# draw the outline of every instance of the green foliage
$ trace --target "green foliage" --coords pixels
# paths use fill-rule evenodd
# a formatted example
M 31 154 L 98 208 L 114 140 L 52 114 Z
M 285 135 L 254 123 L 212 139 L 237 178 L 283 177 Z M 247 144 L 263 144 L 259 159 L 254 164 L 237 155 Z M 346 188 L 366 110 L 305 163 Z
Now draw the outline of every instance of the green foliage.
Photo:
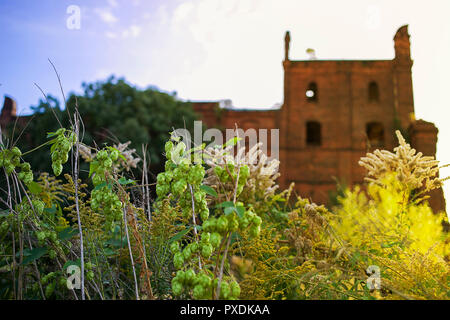
M 176 275 L 172 280 L 172 291 L 174 296 L 191 297 L 198 299 L 209 299 L 213 298 L 228 299 L 237 299 L 240 294 L 240 287 L 230 274 L 224 274 L 223 263 L 226 259 L 232 236 L 240 234 L 245 228 L 250 228 L 252 235 L 257 236 L 260 230 L 261 220 L 250 208 L 246 208 L 242 202 L 225 201 L 212 210 L 212 217 L 208 206 L 207 195 L 211 197 L 218 197 L 218 192 L 211 187 L 204 184 L 205 170 L 201 163 L 193 164 L 190 160 L 197 159 L 191 150 L 186 150 L 184 143 L 175 138 L 165 144 L 166 158 L 165 172 L 159 174 L 157 178 L 157 187 L 158 201 L 163 201 L 170 197 L 172 203 L 181 209 L 182 218 L 186 221 L 193 221 L 184 225 L 184 229 L 170 239 L 170 250 L 173 255 L 173 265 L 177 271 Z M 224 180 L 232 179 L 237 180 L 236 187 L 231 194 L 224 195 L 230 198 L 239 194 L 246 182 L 248 175 L 248 168 L 226 164 L 230 176 L 221 175 Z
M 15 170 L 19 171 L 17 177 L 27 185 L 30 185 L 33 181 L 33 174 L 31 171 L 31 167 L 29 163 L 25 162 L 21 163 L 20 156 L 21 158 L 22 153 L 18 147 L 14 147 L 11 149 L 5 149 L 0 151 L 0 167 L 4 167 L 7 174 L 9 177 Z
M 130 163 L 136 164 L 140 159 L 131 157 L 126 145 L 91 147 L 77 140 L 77 130 L 61 128 L 48 134 L 49 140 L 30 153 L 51 145 L 47 162 L 52 163 L 54 176 L 43 172 L 34 181 L 32 166 L 22 160 L 24 156 L 18 147 L 0 147 L 0 164 L 6 183 L 2 197 L 0 216 L 0 299 L 81 299 L 81 292 L 67 285 L 73 268 L 84 267 L 83 278 L 86 299 L 419 299 L 450 299 L 449 277 L 450 237 L 441 227 L 448 220 L 443 213 L 433 214 L 423 193 L 441 186 L 444 179 L 438 179 L 438 162 L 415 152 L 398 132 L 400 146 L 391 151 L 376 151 L 361 159 L 360 164 L 368 169 L 367 186 L 341 189 L 333 208 L 327 209 L 298 196 L 294 204 L 291 200 L 293 185 L 287 190 L 277 192 L 277 161 L 267 161 L 256 147 L 249 150 L 241 149 L 235 158 L 228 153 L 239 142 L 237 137 L 220 147 L 205 149 L 203 145 L 190 150 L 174 135 L 163 145 L 166 158 L 163 172 L 158 173 L 156 187 L 157 199 L 151 203 L 148 188 L 148 177 L 138 181 L 129 172 Z M 75 147 L 83 158 L 72 158 L 73 162 L 85 159 L 86 176 L 74 181 L 75 173 L 61 175 L 63 165 Z M 380 288 L 370 287 L 370 268 L 376 266 L 380 271 Z M 90 98 L 105 102 L 93 86 L 86 89 Z M 111 103 L 122 104 L 122 100 L 116 96 Z M 119 81 L 120 91 L 128 87 Z
M 105 228 L 108 230 L 114 230 L 117 225 L 121 221 L 123 204 L 119 199 L 118 193 L 114 188 L 112 181 L 115 181 L 111 175 L 113 167 L 113 163 L 118 161 L 120 153 L 116 148 L 108 147 L 99 151 L 96 155 L 94 159 L 90 164 L 89 176 L 92 177 L 94 188 L 91 193 L 91 207 L 93 211 L 99 212 L 103 212 L 105 217 Z
M 51 144 L 50 153 L 51 151 L 52 166 L 55 176 L 59 176 L 62 171 L 62 165 L 68 161 L 69 155 L 69 151 L 71 151 L 73 145 L 76 141 L 76 137 L 75 133 L 67 130 L 63 128 L 59 128 L 56 132 L 51 132 L 47 134 L 47 138 L 54 138 L 48 142 Z
M 96 144 L 131 141 L 130 148 L 136 149 L 138 154 L 142 157 L 142 144 L 148 144 L 149 161 L 155 173 L 160 172 L 163 161 L 161 151 L 169 137 L 169 132 L 174 128 L 185 128 L 191 130 L 197 116 L 193 111 L 190 103 L 180 101 L 176 96 L 162 92 L 154 88 L 139 89 L 131 85 L 124 80 L 110 77 L 106 82 L 83 83 L 84 94 L 80 95 L 71 94 L 67 101 L 67 110 L 61 110 L 61 104 L 57 99 L 49 95 L 45 101 L 41 100 L 37 106 L 32 107 L 33 115 L 18 142 L 26 151 L 32 149 L 45 143 L 45 138 L 41 133 L 59 130 L 60 126 L 67 128 L 71 125 L 70 113 L 72 114 L 76 104 L 83 121 L 80 134 L 83 143 L 90 146 Z M 48 150 L 40 148 L 32 153 L 27 159 L 36 171 L 50 171 L 51 167 L 48 161 Z M 16 126 L 14 135 L 16 139 L 21 132 L 20 128 Z M 55 115 L 60 121 L 55 120 Z M 8 131 L 12 133 L 12 128 Z M 55 165 L 58 170 L 59 165 Z

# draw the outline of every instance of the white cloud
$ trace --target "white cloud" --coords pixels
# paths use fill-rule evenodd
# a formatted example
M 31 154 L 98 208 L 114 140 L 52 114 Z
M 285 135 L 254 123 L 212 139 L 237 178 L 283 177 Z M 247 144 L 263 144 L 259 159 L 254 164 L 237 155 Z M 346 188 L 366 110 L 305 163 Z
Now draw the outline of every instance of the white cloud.
M 107 31 L 105 34 L 107 38 L 113 39 L 117 38 L 117 34 L 113 32 Z
M 151 19 L 152 15 L 152 14 L 148 12 L 144 12 L 142 16 L 143 19 L 147 20 Z
M 169 17 L 169 13 L 166 5 L 162 4 L 164 5 L 159 6 L 159 7 L 156 12 L 156 19 L 158 20 L 161 25 L 165 25 L 169 23 L 170 18 Z
M 126 29 L 123 32 L 122 30 L 122 35 L 125 39 L 126 38 L 130 37 L 135 38 L 139 36 L 141 32 L 141 27 L 137 25 L 132 25 Z
M 173 21 L 172 19 L 173 24 L 177 25 L 180 24 L 186 20 L 187 18 L 193 11 L 196 7 L 193 2 L 185 2 L 181 4 L 174 10 L 173 17 Z
M 99 17 L 102 21 L 109 24 L 113 24 L 118 21 L 118 18 L 113 14 L 109 8 L 96 8 L 94 11 Z
M 108 0 L 108 4 L 112 7 L 114 7 L 112 8 L 118 7 L 118 2 L 115 0 Z

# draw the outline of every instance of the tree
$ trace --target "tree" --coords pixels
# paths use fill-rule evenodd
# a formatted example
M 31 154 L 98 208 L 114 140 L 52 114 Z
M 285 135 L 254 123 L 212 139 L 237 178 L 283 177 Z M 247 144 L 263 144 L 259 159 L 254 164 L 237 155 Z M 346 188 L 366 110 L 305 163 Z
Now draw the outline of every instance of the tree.
M 83 120 L 84 133 L 82 142 L 88 145 L 101 145 L 107 142 L 110 146 L 114 143 L 131 141 L 130 148 L 136 149 L 137 153 L 142 157 L 142 144 L 148 144 L 148 160 L 151 164 L 151 170 L 155 173 L 159 172 L 163 166 L 162 160 L 165 141 L 169 138 L 171 130 L 178 128 L 185 128 L 192 131 L 194 121 L 197 117 L 192 108 L 190 103 L 181 101 L 173 94 L 164 93 L 153 87 L 141 90 L 129 84 L 123 78 L 117 79 L 112 76 L 105 82 L 83 83 L 84 95 L 71 94 L 66 103 L 67 109 L 61 110 L 59 101 L 50 95 L 46 100 L 41 100 L 37 106 L 32 107 L 33 113 L 33 118 L 27 126 L 18 143 L 30 150 L 47 141 L 45 133 L 57 130 L 60 126 L 59 121 L 64 128 L 69 126 L 69 113 L 72 114 L 76 105 Z M 44 146 L 33 152 L 26 158 L 35 170 L 49 171 L 50 167 L 48 162 L 49 148 Z M 20 131 L 16 129 L 16 138 Z

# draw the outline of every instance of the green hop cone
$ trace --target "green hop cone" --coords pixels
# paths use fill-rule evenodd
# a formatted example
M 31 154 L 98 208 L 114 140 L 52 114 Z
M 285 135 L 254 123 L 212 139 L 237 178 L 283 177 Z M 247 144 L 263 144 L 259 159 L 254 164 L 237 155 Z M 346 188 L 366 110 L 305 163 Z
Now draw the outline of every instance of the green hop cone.
M 33 173 L 30 171 L 29 171 L 24 174 L 24 178 L 21 180 L 27 185 L 29 185 L 33 180 Z
M 66 152 L 62 153 L 61 158 L 62 163 L 66 163 L 68 160 L 68 154 L 69 153 Z
M 94 272 L 92 271 L 88 271 L 86 275 L 88 280 L 92 280 L 91 281 L 94 279 Z
M 96 173 L 92 176 L 92 181 L 94 185 L 95 186 L 96 186 L 102 183 L 102 179 L 100 175 Z
M 210 238 L 211 234 L 208 232 L 203 232 L 201 236 L 201 243 L 204 244 L 208 244 L 210 242 Z
M 174 254 L 178 252 L 179 250 L 179 244 L 176 240 L 174 243 L 173 241 L 170 245 L 170 250 L 172 254 Z
M 250 171 L 250 170 L 248 166 L 246 165 L 244 165 L 240 167 L 240 177 L 243 177 L 243 179 L 247 179 L 248 175 L 249 177 Z
M 59 176 L 61 174 L 63 167 L 61 163 L 62 162 L 53 162 L 52 164 L 52 168 L 55 175 L 55 176 Z
M 11 150 L 12 154 L 17 157 L 19 157 L 23 154 L 22 153 L 18 147 L 13 147 Z
M 13 164 L 10 163 L 6 165 L 5 168 L 6 171 L 9 176 L 13 171 L 14 171 L 15 167 Z
M 202 285 L 205 288 L 209 288 L 211 285 L 211 278 L 207 275 L 205 274 L 201 274 L 199 278 L 198 283 Z
M 108 156 L 107 152 L 104 150 L 102 150 L 98 152 L 96 158 L 99 160 L 105 160 Z
M 57 233 L 55 232 L 51 232 L 50 234 L 50 238 L 52 241 L 56 241 L 57 239 Z
M 226 232 L 227 230 L 228 225 L 228 221 L 226 217 L 227 216 L 222 215 L 218 220 L 217 223 L 217 227 L 220 232 Z
M 214 167 L 214 173 L 219 177 L 222 175 L 223 171 L 222 167 L 218 166 Z
M 180 180 L 176 182 L 172 185 L 172 190 L 175 195 L 182 195 L 182 194 L 185 190 L 187 186 L 186 181 L 184 180 Z
M 255 225 L 250 228 L 250 236 L 253 237 L 257 237 L 259 235 L 260 231 L 260 226 L 257 226 Z
M 173 176 L 174 180 L 180 180 L 183 176 L 183 172 L 179 169 L 181 168 L 176 167 L 173 171 Z
M 206 221 L 208 219 L 209 215 L 209 209 L 205 209 L 201 211 L 200 216 L 202 220 L 202 221 Z
M 38 233 L 36 234 L 39 241 L 44 241 L 46 239 L 46 235 L 45 232 L 41 231 L 38 231 L 40 232 L 36 232 Z
M 185 273 L 185 279 L 186 283 L 190 285 L 193 284 L 196 277 L 196 275 L 193 269 L 188 269 Z
M 257 226 L 261 226 L 262 222 L 262 221 L 261 217 L 260 217 L 256 215 L 252 218 L 252 222 Z
M 57 150 L 51 153 L 51 158 L 52 162 L 53 162 L 57 161 L 60 157 L 59 151 L 58 153 Z
M 173 175 L 172 171 L 166 171 L 165 174 L 166 182 L 168 182 L 172 181 L 173 177 Z
M 176 277 L 179 281 L 180 283 L 184 283 L 186 280 L 186 274 L 183 270 L 179 270 L 176 275 Z
M 174 266 L 177 269 L 181 269 L 184 263 L 184 258 L 182 253 L 181 252 L 177 252 L 174 256 L 173 260 Z
M 41 278 L 41 284 L 44 285 L 48 282 L 49 278 L 49 277 L 50 276 L 46 275 L 42 277 Z
M 226 282 L 222 281 L 221 283 L 220 292 L 220 296 L 224 299 L 228 299 L 231 292 L 231 290 L 229 284 Z
M 212 227 L 211 229 L 212 223 L 212 219 L 207 219 L 209 220 L 204 221 L 202 227 L 203 231 L 208 232 L 212 231 Z
M 3 221 L 1 225 L 0 226 L 0 233 L 2 233 L 8 230 L 9 228 L 9 223 L 7 221 Z
M 166 180 L 166 176 L 164 172 L 160 173 L 157 176 L 157 183 L 160 184 L 165 184 Z
M 49 283 L 51 284 L 47 285 L 45 292 L 45 296 L 48 297 L 49 297 L 53 294 L 55 286 L 55 284 L 53 283 Z
M 22 163 L 20 167 L 21 167 L 21 169 L 23 172 L 27 172 L 31 170 L 31 167 L 29 163 L 25 162 L 23 163 Z
M 201 253 L 203 258 L 208 259 L 211 255 L 213 251 L 213 248 L 211 244 L 207 244 L 202 246 L 202 250 Z
M 33 207 L 35 208 L 38 213 L 38 214 L 42 214 L 44 210 L 45 206 L 44 202 L 43 202 L 39 200 L 32 200 Z
M 23 181 L 24 180 L 26 175 L 25 172 L 19 172 L 18 174 L 18 178 Z
M 116 161 L 118 159 L 119 155 L 119 154 L 118 150 L 113 150 L 110 155 L 110 156 L 113 161 Z
M 90 200 L 92 201 L 90 202 L 92 210 L 96 211 L 99 207 L 99 203 L 98 200 L 97 200 L 94 198 Z
M 238 299 L 240 295 L 240 291 L 241 292 L 239 284 L 235 281 L 232 281 L 230 284 L 231 293 L 231 297 L 235 299 Z
M 111 159 L 109 158 L 105 159 L 105 160 L 103 164 L 104 164 L 104 167 L 109 168 L 107 169 L 111 168 L 113 163 Z
M 197 204 L 201 202 L 204 195 L 204 193 L 199 191 L 198 191 L 194 193 L 194 199 Z
M 56 252 L 54 250 L 50 250 L 49 253 L 49 257 L 52 259 L 56 258 Z
M 14 156 L 11 159 L 11 164 L 15 166 L 16 167 L 20 165 L 20 157 Z
M 189 259 L 191 256 L 191 251 L 190 247 L 186 247 L 183 251 L 183 256 L 185 261 Z
M 215 232 L 214 231 L 211 235 L 210 241 L 212 246 L 215 248 L 218 248 L 221 242 L 222 238 L 222 237 L 219 233 Z
M 157 196 L 161 198 L 165 196 L 167 192 L 165 191 L 168 190 L 164 187 L 158 184 L 156 187 L 156 190 Z
M 198 243 L 195 242 L 191 244 L 191 252 L 193 252 L 193 253 L 197 252 L 199 247 Z
M 167 141 L 165 144 L 165 150 L 166 154 L 168 154 L 172 151 L 173 147 L 173 143 L 171 141 Z
M 199 284 L 194 287 L 193 294 L 194 299 L 200 299 L 204 298 L 205 292 L 205 290 L 203 286 Z
M 239 223 L 237 215 L 234 212 L 233 214 L 229 214 L 227 217 L 228 221 L 228 230 L 232 232 L 233 232 L 237 231 L 239 227 Z
M 246 229 L 248 227 L 249 223 L 249 221 L 247 217 L 244 217 L 239 220 L 239 224 L 241 229 Z
M 63 287 L 66 287 L 67 283 L 67 279 L 63 277 L 62 276 L 59 280 L 59 285 Z
M 176 277 L 172 279 L 172 291 L 175 296 L 179 296 L 182 292 L 183 287 L 182 285 Z

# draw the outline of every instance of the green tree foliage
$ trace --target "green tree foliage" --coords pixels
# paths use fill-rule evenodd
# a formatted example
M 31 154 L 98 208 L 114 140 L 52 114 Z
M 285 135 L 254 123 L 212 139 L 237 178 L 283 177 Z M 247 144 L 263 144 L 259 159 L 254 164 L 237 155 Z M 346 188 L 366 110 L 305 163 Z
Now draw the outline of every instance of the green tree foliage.
M 135 149 L 142 157 L 142 144 L 148 144 L 148 155 L 152 171 L 156 173 L 162 169 L 162 151 L 171 131 L 175 128 L 185 128 L 191 130 L 193 126 L 193 122 L 197 117 L 191 107 L 190 103 L 181 101 L 173 94 L 164 93 L 152 87 L 141 90 L 129 84 L 123 79 L 117 79 L 112 76 L 105 82 L 86 83 L 82 85 L 84 91 L 82 95 L 70 94 L 67 103 L 69 110 L 61 109 L 61 104 L 56 98 L 49 96 L 45 99 L 41 99 L 38 105 L 33 107 L 33 118 L 28 124 L 18 143 L 26 151 L 36 147 L 47 141 L 45 133 L 55 131 L 61 127 L 55 118 L 55 114 L 63 127 L 70 127 L 69 111 L 72 115 L 76 104 L 83 121 L 83 126 L 80 135 L 82 142 L 88 145 L 101 145 L 106 142 L 110 144 L 121 142 L 131 141 L 130 147 Z M 35 151 L 27 159 L 35 170 L 44 171 L 51 171 L 48 160 L 49 150 L 44 147 Z M 14 136 L 17 138 L 21 130 L 16 127 Z

